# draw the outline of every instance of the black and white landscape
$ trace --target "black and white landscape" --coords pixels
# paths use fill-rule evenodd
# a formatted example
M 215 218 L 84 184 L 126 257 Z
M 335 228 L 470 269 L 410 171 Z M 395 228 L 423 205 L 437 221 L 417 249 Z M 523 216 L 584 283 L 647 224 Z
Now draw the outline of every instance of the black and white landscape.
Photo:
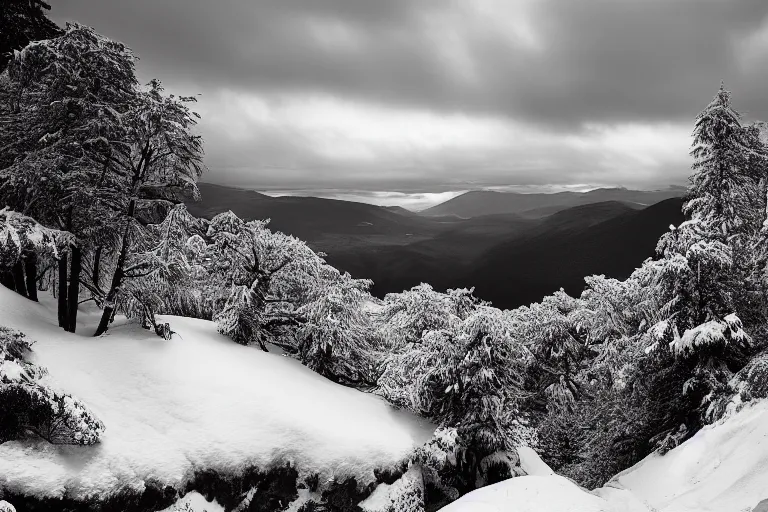
M 756 512 L 768 510 L 768 134 L 764 70 L 768 68 L 768 5 L 761 2 L 520 1 L 342 0 L 240 2 L 8 0 L 0 5 L 0 511 L 265 512 Z

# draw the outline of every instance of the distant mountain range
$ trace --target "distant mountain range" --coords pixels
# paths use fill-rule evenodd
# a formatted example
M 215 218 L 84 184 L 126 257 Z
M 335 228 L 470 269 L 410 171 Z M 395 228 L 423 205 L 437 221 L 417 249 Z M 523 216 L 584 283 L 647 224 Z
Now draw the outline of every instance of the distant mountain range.
M 271 219 L 270 227 L 306 240 L 313 249 L 325 252 L 329 263 L 358 277 L 374 279 L 373 293 L 378 296 L 408 288 L 426 281 L 438 289 L 475 286 L 477 295 L 500 307 L 509 308 L 536 301 L 562 287 L 576 296 L 582 290 L 584 276 L 597 273 L 619 278 L 625 277 L 646 258 L 653 255 L 657 239 L 672 224 L 679 224 L 683 219 L 681 212 L 682 200 L 669 194 L 681 195 L 681 190 L 647 192 L 622 189 L 603 189 L 586 193 L 526 194 L 491 192 L 489 208 L 517 210 L 478 215 L 479 205 L 469 208 L 487 193 L 467 193 L 419 214 L 397 207 L 383 207 L 355 202 L 307 197 L 271 197 L 257 192 L 200 183 L 202 201 L 187 205 L 192 214 L 209 218 L 230 209 L 244 219 Z M 465 199 L 435 213 L 435 209 L 470 195 L 471 202 Z M 652 207 L 645 204 L 660 198 Z M 600 200 L 605 197 L 617 197 L 621 199 Z
M 470 191 L 421 212 L 425 215 L 454 215 L 465 218 L 487 215 L 516 213 L 528 217 L 545 216 L 570 207 L 587 204 L 609 201 L 617 201 L 640 207 L 648 206 L 670 198 L 680 197 L 686 192 L 684 187 L 671 187 L 665 190 L 651 191 L 641 191 L 622 188 L 603 188 L 585 192 L 527 193 L 484 191 Z
M 407 232 L 412 225 L 428 225 L 432 222 L 417 215 L 408 215 L 408 211 L 401 208 L 389 208 L 356 202 L 310 197 L 298 197 L 292 196 L 272 197 L 258 192 L 202 183 L 199 186 L 203 201 L 186 204 L 193 215 L 209 218 L 217 214 L 231 210 L 241 217 L 247 219 L 271 219 L 271 226 L 275 229 L 310 241 L 328 234 L 365 235 Z
M 654 256 L 658 238 L 669 229 L 670 224 L 679 225 L 684 219 L 680 197 L 665 200 L 641 210 L 625 211 L 600 222 L 589 223 L 592 207 L 601 207 L 607 203 L 582 206 L 559 212 L 560 220 L 555 223 L 547 222 L 540 232 L 510 239 L 494 246 L 474 261 L 467 280 L 475 284 L 477 295 L 501 307 L 511 307 L 536 301 L 562 287 L 573 296 L 583 291 L 585 275 L 604 274 L 609 277 L 624 279 L 647 258 Z

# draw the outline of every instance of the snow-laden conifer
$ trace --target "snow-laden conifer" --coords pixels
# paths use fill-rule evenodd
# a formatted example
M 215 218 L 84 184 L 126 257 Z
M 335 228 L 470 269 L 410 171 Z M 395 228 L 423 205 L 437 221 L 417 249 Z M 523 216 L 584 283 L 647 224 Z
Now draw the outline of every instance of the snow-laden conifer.
M 481 306 L 453 328 L 426 332 L 419 343 L 387 361 L 385 370 L 379 380 L 379 391 L 387 398 L 435 420 L 444 426 L 456 429 L 464 447 L 464 456 L 467 466 L 463 469 L 473 482 L 478 465 L 483 458 L 496 452 L 512 449 L 530 433 L 519 407 L 520 401 L 525 395 L 523 384 L 526 366 L 530 361 L 530 354 L 520 341 L 512 336 L 508 314 L 487 306 Z
M 33 42 L 15 53 L 0 81 L 0 203 L 32 217 L 45 226 L 70 232 L 74 237 L 58 263 L 59 309 L 59 324 L 67 330 L 74 331 L 82 276 L 84 266 L 99 248 L 112 249 L 117 243 L 116 229 L 117 214 L 121 209 L 123 172 L 110 165 L 111 155 L 126 138 L 125 114 L 136 93 L 137 83 L 134 74 L 134 55 L 123 45 L 97 34 L 93 29 L 77 24 L 68 24 L 63 34 L 51 39 Z M 91 293 L 99 295 L 99 284 L 85 282 Z
M 752 315 L 752 302 L 749 298 L 750 259 L 748 252 L 760 227 L 761 215 L 755 208 L 760 177 L 754 175 L 754 158 L 764 158 L 764 148 L 752 129 L 741 126 L 740 116 L 730 105 L 730 93 L 721 86 L 715 98 L 697 118 L 691 154 L 694 158 L 690 189 L 684 209 L 689 219 L 663 236 L 657 248 L 662 257 L 658 262 L 648 263 L 645 285 L 654 288 L 658 301 L 660 314 L 648 332 L 649 351 L 667 350 L 676 358 L 692 359 L 695 363 L 694 375 L 685 387 L 685 392 L 701 394 L 708 403 L 712 392 L 724 385 L 742 364 L 745 351 L 751 344 L 751 337 L 743 330 L 740 318 L 741 313 Z
M 577 378 L 587 351 L 586 341 L 580 333 L 577 325 L 571 315 L 579 307 L 579 301 L 569 296 L 562 290 L 550 296 L 545 297 L 541 303 L 535 303 L 526 308 L 521 308 L 516 312 L 518 336 L 528 344 L 535 359 L 534 372 L 539 387 L 552 404 L 564 405 L 572 402 L 581 396 L 580 385 Z
M 372 352 L 374 345 L 373 333 L 371 318 L 364 308 L 370 297 L 368 289 L 372 283 L 366 280 L 356 280 L 345 274 L 338 280 L 319 292 L 319 297 L 300 309 L 304 323 L 298 335 L 299 358 L 308 367 L 334 381 L 357 385 L 375 385 L 375 370 L 379 363 Z

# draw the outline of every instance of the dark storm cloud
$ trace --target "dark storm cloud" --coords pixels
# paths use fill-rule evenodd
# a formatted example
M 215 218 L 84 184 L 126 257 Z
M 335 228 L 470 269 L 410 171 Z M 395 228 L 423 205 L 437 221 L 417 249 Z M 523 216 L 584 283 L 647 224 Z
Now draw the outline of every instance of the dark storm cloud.
M 58 21 L 77 20 L 131 46 L 141 58 L 138 68 L 141 79 L 160 78 L 171 92 L 200 94 L 201 131 L 206 141 L 207 180 L 256 188 L 447 193 L 471 188 L 516 185 L 587 184 L 650 187 L 685 182 L 690 163 L 687 153 L 692 120 L 714 94 L 722 78 L 733 92 L 736 106 L 753 118 L 768 120 L 768 0 L 129 0 L 56 0 L 51 14 Z
M 766 0 L 546 0 L 530 2 L 459 2 L 428 0 L 275 0 L 245 1 L 133 0 L 129 2 L 62 0 L 53 6 L 57 18 L 77 18 L 130 44 L 146 61 L 144 71 L 208 88 L 220 86 L 261 91 L 319 91 L 367 101 L 452 111 L 499 113 L 554 124 L 588 121 L 605 121 L 690 119 L 723 79 L 743 98 L 742 107 L 758 116 L 766 114 L 764 87 L 749 77 L 754 72 L 740 68 L 738 42 L 764 26 L 768 8 Z M 522 17 L 536 43 L 531 45 L 514 37 L 514 27 L 507 28 L 504 23 Z M 471 64 L 465 77 L 454 68 L 452 57 L 467 59 Z M 753 71 L 768 68 L 768 60 L 764 54 L 750 65 Z

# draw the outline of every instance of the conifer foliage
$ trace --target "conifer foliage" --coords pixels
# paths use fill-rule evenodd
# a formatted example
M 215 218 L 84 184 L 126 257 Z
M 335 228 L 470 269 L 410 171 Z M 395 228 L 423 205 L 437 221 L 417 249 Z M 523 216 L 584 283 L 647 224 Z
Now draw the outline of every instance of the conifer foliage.
M 358 385 L 375 385 L 374 363 L 373 340 L 369 338 L 372 327 L 371 317 L 365 312 L 365 304 L 369 299 L 368 289 L 372 285 L 370 281 L 353 279 L 346 273 L 319 293 L 318 299 L 304 306 L 301 312 L 304 317 L 304 324 L 299 332 L 298 349 L 300 360 L 310 368 L 334 381 Z
M 758 171 L 765 168 L 762 162 L 768 160 L 768 153 L 751 128 L 742 126 L 739 115 L 730 105 L 730 94 L 722 85 L 715 98 L 697 118 L 691 154 L 694 158 L 691 186 L 684 208 L 690 219 L 661 238 L 659 248 L 663 257 L 655 267 L 662 315 L 651 331 L 652 343 L 649 350 L 669 350 L 677 358 L 691 358 L 695 360 L 695 372 L 685 386 L 686 391 L 698 392 L 707 403 L 712 400 L 713 394 L 725 388 L 727 381 L 745 362 L 745 357 L 752 344 L 751 338 L 744 330 L 740 317 L 745 314 L 752 318 L 761 314 L 754 310 L 750 281 L 752 260 L 749 256 L 764 219 L 765 212 L 759 208 L 759 185 L 762 178 Z
M 32 41 L 50 38 L 60 34 L 61 30 L 57 25 L 47 18 L 45 12 L 51 9 L 50 5 L 42 0 L 4 0 L 0 12 L 0 73 L 4 69 L 11 57 L 14 50 L 20 50 Z
M 112 147 L 124 138 L 123 117 L 135 89 L 134 56 L 124 45 L 112 41 L 81 25 L 69 24 L 61 36 L 43 41 L 34 42 L 15 54 L 0 82 L 0 117 L 0 145 L 4 150 L 0 159 L 0 202 L 35 219 L 46 227 L 70 232 L 74 238 L 58 260 L 59 322 L 67 330 L 74 331 L 80 292 L 82 264 L 97 246 L 116 243 L 113 236 L 115 212 L 121 201 L 120 186 L 121 176 L 110 171 L 106 163 Z

